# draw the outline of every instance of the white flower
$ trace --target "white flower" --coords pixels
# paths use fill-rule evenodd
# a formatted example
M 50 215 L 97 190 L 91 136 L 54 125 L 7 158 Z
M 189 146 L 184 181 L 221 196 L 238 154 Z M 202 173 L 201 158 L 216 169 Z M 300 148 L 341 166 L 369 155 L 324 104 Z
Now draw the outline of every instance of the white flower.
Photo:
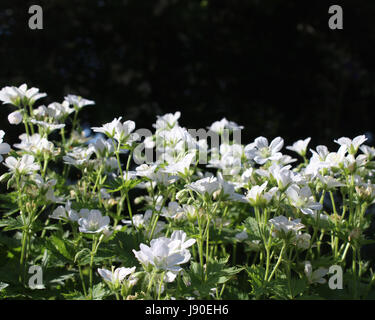
M 217 175 L 218 183 L 219 181 L 221 191 L 226 198 L 233 201 L 245 202 L 246 203 L 247 201 L 245 197 L 243 195 L 236 192 L 235 191 L 235 184 L 232 183 L 225 180 L 224 181 L 223 175 L 219 172 Z
M 122 268 L 117 268 L 112 270 L 112 271 L 105 269 L 98 268 L 97 270 L 99 274 L 104 280 L 113 284 L 117 284 L 122 282 L 125 278 L 131 275 L 135 272 L 136 267 L 129 268 L 121 267 Z
M 269 181 L 265 181 L 261 186 L 257 185 L 253 186 L 248 192 L 246 195 L 246 198 L 252 206 L 262 206 L 269 203 L 270 202 L 277 191 L 276 187 L 271 189 L 267 192 L 264 192 Z
M 191 256 L 190 252 L 186 249 L 196 242 L 192 239 L 185 241 L 186 237 L 185 233 L 181 231 L 175 231 L 170 238 L 163 237 L 151 240 L 150 245 L 140 244 L 140 251 L 133 250 L 133 252 L 141 264 L 147 269 L 152 266 L 158 270 L 163 270 L 167 271 L 168 282 L 173 281 L 176 276 L 182 269 L 180 265 L 188 262 Z
M 248 238 L 248 234 L 246 230 L 244 230 L 240 232 L 235 235 L 235 238 L 240 241 L 246 240 Z
M 36 133 L 31 136 L 26 135 L 28 134 L 23 134 L 19 136 L 21 143 L 17 144 L 14 144 L 14 147 L 29 152 L 37 154 L 40 153 L 48 152 L 53 153 L 54 149 L 54 146 L 52 142 L 48 141 L 48 139 L 42 137 L 37 133 Z
M 89 162 L 89 160 L 94 151 L 94 149 L 92 148 L 74 147 L 73 150 L 63 157 L 64 163 L 77 166 L 83 165 Z
M 330 190 L 334 189 L 338 187 L 342 187 L 346 185 L 345 184 L 330 176 L 322 176 L 319 174 L 318 173 L 318 177 L 320 181 L 321 181 L 323 185 L 326 189 Z
M 366 145 L 362 145 L 359 147 L 362 152 L 366 155 L 367 155 L 368 159 L 371 160 L 375 157 L 375 148 L 373 147 L 371 147 Z
M 173 114 L 171 113 L 166 114 L 162 116 L 157 116 L 157 120 L 155 125 L 152 126 L 157 129 L 171 129 L 176 125 L 178 125 L 178 119 L 180 118 L 181 114 L 181 112 L 177 111 L 177 112 Z
M 164 168 L 160 171 L 167 173 L 174 174 L 187 174 L 187 173 L 192 162 L 195 156 L 193 153 L 188 153 L 184 158 L 180 160 L 176 160 L 175 162 L 171 163 L 170 163 Z
M 110 222 L 110 219 L 107 215 L 103 217 L 100 211 L 98 210 L 91 210 L 89 214 L 86 218 L 80 218 L 78 221 L 79 227 L 79 231 L 85 233 L 98 233 L 102 231 L 107 227 Z
M 300 219 L 290 220 L 287 217 L 283 216 L 278 216 L 271 219 L 268 221 L 272 224 L 273 224 L 275 232 L 274 235 L 275 236 L 277 235 L 282 237 L 287 235 L 287 234 L 291 232 L 295 236 L 299 230 L 305 227 L 301 222 L 300 224 Z
M 35 88 L 28 89 L 27 84 L 23 84 L 19 87 L 4 87 L 0 92 L 0 100 L 4 104 L 9 103 L 7 104 L 12 104 L 16 106 L 21 106 L 21 102 L 25 105 L 29 104 L 34 105 L 35 101 L 47 95 L 44 93 L 39 93 L 39 89 Z
M 94 101 L 83 98 L 81 96 L 73 95 L 70 94 L 63 98 L 69 103 L 69 104 L 74 106 L 74 108 L 80 109 L 88 105 L 94 105 L 95 103 Z
M 359 146 L 364 143 L 367 139 L 364 134 L 356 137 L 352 140 L 346 137 L 342 137 L 337 140 L 333 140 L 341 146 L 346 146 L 347 149 L 349 153 L 354 155 L 358 150 Z
M 186 185 L 186 187 L 198 193 L 203 195 L 207 193 L 211 195 L 220 188 L 220 183 L 219 183 L 217 178 L 215 177 L 207 177 L 202 179 L 201 179 L 194 182 L 188 185 Z
M 275 138 L 269 146 L 267 138 L 263 137 L 257 137 L 254 142 L 250 144 L 245 147 L 245 153 L 249 160 L 253 160 L 257 163 L 261 165 L 265 163 L 269 160 L 278 160 L 283 156 L 279 151 L 283 148 L 284 140 L 280 137 Z
M 119 143 L 131 145 L 135 141 L 139 139 L 139 135 L 135 133 L 132 134 L 135 128 L 135 122 L 130 120 L 126 121 L 122 123 L 121 122 L 122 117 L 119 118 L 115 118 L 112 122 L 104 124 L 102 127 L 92 127 L 93 131 L 103 133 L 110 138 L 116 139 Z
M 173 249 L 171 250 L 178 251 L 186 249 L 190 247 L 196 243 L 196 240 L 194 239 L 190 239 L 186 240 L 187 235 L 184 231 L 180 230 L 176 230 L 172 233 L 171 238 L 173 245 L 171 245 L 169 246 Z
M 291 146 L 287 146 L 286 149 L 293 151 L 297 153 L 302 156 L 305 156 L 306 154 L 307 147 L 311 139 L 311 137 L 309 137 L 304 140 L 299 140 L 296 142 Z
M 302 188 L 296 185 L 291 185 L 286 191 L 287 196 L 292 206 L 293 206 L 301 210 L 304 214 L 313 215 L 315 214 L 314 210 L 321 210 L 323 205 L 315 201 L 312 195 L 310 188 L 306 186 Z
M 10 124 L 17 125 L 21 123 L 23 119 L 22 113 L 20 111 L 16 111 L 11 113 L 8 115 L 8 120 Z
M 73 221 L 77 221 L 78 219 L 76 220 L 72 220 L 72 218 L 73 216 L 73 219 L 78 215 L 76 211 L 71 208 L 71 204 L 69 200 L 65 205 L 65 207 L 63 206 L 58 206 L 49 217 L 49 218 L 56 219 L 61 219 L 66 218 L 64 219 L 69 219 Z
M 6 159 L 4 165 L 9 168 L 9 171 L 20 174 L 31 174 L 35 171 L 39 170 L 40 168 L 39 164 L 35 163 L 34 160 L 35 160 L 33 156 L 31 155 L 23 155 L 22 158 L 17 159 L 11 156 Z
M 181 207 L 177 202 L 172 201 L 172 202 L 169 203 L 167 208 L 165 207 L 162 208 L 161 212 L 161 216 L 162 216 L 173 219 L 174 218 L 175 218 L 183 211 Z
M 47 129 L 46 130 L 48 134 L 54 131 L 55 130 L 61 129 L 65 127 L 65 124 L 48 123 L 48 122 L 36 120 L 35 119 L 31 119 L 30 122 L 39 126 L 45 129 Z
M 239 126 L 237 123 L 230 121 L 229 121 L 225 118 L 222 119 L 222 120 L 214 122 L 209 128 L 209 130 L 220 134 L 223 133 L 223 130 L 226 129 L 233 131 L 234 130 L 240 130 L 244 128 L 243 126 Z
M 303 233 L 299 232 L 296 236 L 296 244 L 297 248 L 305 250 L 309 248 L 310 246 L 311 237 L 310 234 L 307 233 Z
M 10 149 L 11 149 L 8 143 L 3 143 L 3 138 L 5 134 L 6 133 L 2 130 L 0 130 L 0 162 L 4 161 L 2 155 L 5 154 L 9 153 Z
M 305 261 L 304 264 L 305 264 L 304 271 L 307 278 L 310 284 L 314 283 L 318 283 L 322 284 L 326 283 L 326 279 L 322 278 L 328 273 L 328 269 L 321 267 L 314 271 L 312 271 L 312 266 L 310 261 Z

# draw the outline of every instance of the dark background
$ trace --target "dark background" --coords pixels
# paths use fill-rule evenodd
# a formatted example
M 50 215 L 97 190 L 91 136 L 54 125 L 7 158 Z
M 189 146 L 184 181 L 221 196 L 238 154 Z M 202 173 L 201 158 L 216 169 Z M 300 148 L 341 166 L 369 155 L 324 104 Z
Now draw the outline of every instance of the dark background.
M 246 144 L 259 135 L 272 139 L 280 134 L 289 145 L 297 139 L 313 137 L 311 145 L 324 144 L 334 147 L 333 139 L 343 136 L 351 137 L 365 133 L 371 138 L 374 131 L 372 111 L 375 106 L 375 63 L 374 54 L 375 26 L 375 1 L 230 0 L 184 1 L 180 0 L 100 0 L 29 1 L 1 0 L 0 9 L 0 87 L 8 85 L 20 86 L 23 82 L 39 88 L 49 96 L 35 105 L 60 102 L 67 93 L 74 93 L 96 101 L 96 105 L 85 109 L 82 113 L 83 121 L 90 126 L 99 125 L 119 116 L 136 121 L 137 128 L 150 128 L 157 115 L 178 110 L 182 112 L 181 125 L 190 128 L 203 128 L 224 117 L 245 126 L 242 142 Z M 14 143 L 24 127 L 9 126 L 6 116 L 13 110 L 8 106 L 0 106 L 1 113 L 0 126 L 6 133 L 7 142 Z M 41 5 L 44 11 L 44 30 L 30 30 L 28 26 L 28 9 L 31 4 Z M 342 5 L 344 13 L 344 30 L 330 30 L 328 8 L 334 4 Z

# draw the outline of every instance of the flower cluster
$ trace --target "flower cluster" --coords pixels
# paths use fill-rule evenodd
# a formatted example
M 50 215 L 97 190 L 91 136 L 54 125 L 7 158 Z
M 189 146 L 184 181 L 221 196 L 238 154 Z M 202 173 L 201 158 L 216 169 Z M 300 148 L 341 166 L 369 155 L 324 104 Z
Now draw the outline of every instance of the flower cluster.
M 95 108 L 95 102 L 75 95 L 66 95 L 63 101 L 44 105 L 36 105 L 46 94 L 24 84 L 19 87 L 5 87 L 0 92 L 0 101 L 15 109 L 7 116 L 11 125 L 24 125 L 25 131 L 12 146 L 6 142 L 5 132 L 0 129 L 0 161 L 5 172 L 0 179 L 7 191 L 1 197 L 0 227 L 4 233 L 4 246 L 11 246 L 11 253 L 0 259 L 2 267 L 19 265 L 18 275 L 3 279 L 8 286 L 0 291 L 0 295 L 11 296 L 15 287 L 21 296 L 28 296 L 25 275 L 26 266 L 39 261 L 56 276 L 45 288 L 59 298 L 82 299 L 238 299 L 288 299 L 312 297 L 328 297 L 326 288 L 329 266 L 340 266 L 349 282 L 340 297 L 347 298 L 365 298 L 369 296 L 374 282 L 371 263 L 364 263 L 363 246 L 374 240 L 366 233 L 371 223 L 371 207 L 375 200 L 375 149 L 367 144 L 367 136 L 343 137 L 334 140 L 338 147 L 331 152 L 324 144 L 308 148 L 312 140 L 309 136 L 288 145 L 281 136 L 271 139 L 261 136 L 243 145 L 237 138 L 244 127 L 225 118 L 208 126 L 209 131 L 187 129 L 180 125 L 181 112 L 158 115 L 153 126 L 154 131 L 136 128 L 136 122 L 118 117 L 111 121 L 91 128 L 95 135 L 84 134 L 78 116 L 83 107 Z

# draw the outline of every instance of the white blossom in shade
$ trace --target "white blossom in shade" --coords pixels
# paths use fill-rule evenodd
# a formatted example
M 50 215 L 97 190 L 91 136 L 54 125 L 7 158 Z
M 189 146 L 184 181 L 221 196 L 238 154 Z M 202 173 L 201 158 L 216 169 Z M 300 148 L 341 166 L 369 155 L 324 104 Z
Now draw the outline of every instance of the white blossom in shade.
M 119 118 L 115 118 L 112 122 L 104 124 L 102 127 L 92 127 L 93 131 L 96 132 L 102 133 L 106 135 L 110 138 L 116 139 L 119 143 L 131 145 L 135 141 L 139 139 L 139 135 L 135 133 L 132 134 L 135 128 L 135 122 L 130 120 L 126 121 L 122 123 L 121 122 L 122 117 Z
M 179 160 L 175 160 L 173 163 L 169 163 L 165 168 L 161 169 L 161 172 L 177 175 L 178 174 L 182 174 L 184 175 L 188 173 L 189 169 L 190 166 L 196 154 L 192 153 L 188 153 L 188 154 L 183 157 L 183 158 Z
M 285 190 L 290 184 L 294 182 L 294 175 L 292 171 L 290 170 L 292 166 L 288 165 L 283 167 L 275 163 L 273 163 L 267 170 L 263 169 L 259 169 L 256 171 L 259 175 L 264 176 L 271 179 L 273 178 L 277 183 L 279 189 L 281 190 Z
M 11 149 L 9 145 L 9 144 L 3 142 L 3 138 L 5 134 L 6 133 L 2 130 L 0 130 L 0 162 L 4 161 L 2 155 L 5 154 L 9 153 Z
M 170 240 L 171 238 L 171 244 L 170 246 L 172 251 L 180 251 L 186 249 L 190 247 L 196 243 L 196 240 L 194 239 L 188 239 L 187 241 L 187 235 L 184 231 L 180 230 L 175 230 L 172 234 Z
M 283 155 L 277 160 L 276 161 L 279 165 L 284 166 L 297 161 L 297 159 L 290 157 L 292 156 L 287 155 Z
M 128 277 L 132 275 L 135 271 L 136 267 L 129 268 L 121 267 L 122 268 L 117 268 L 112 270 L 112 271 L 105 269 L 98 268 L 97 270 L 99 274 L 104 280 L 113 284 L 118 284 L 122 282 Z
M 53 112 L 53 118 L 56 120 L 64 119 L 65 118 L 69 115 L 74 112 L 74 109 L 69 107 L 69 103 L 68 101 L 64 101 L 61 103 L 55 102 L 48 105 L 48 109 L 52 110 Z
M 268 183 L 268 180 L 261 185 L 256 185 L 251 188 L 246 195 L 246 198 L 249 203 L 253 206 L 263 206 L 269 203 L 277 192 L 277 187 L 271 188 L 268 192 L 264 192 Z
M 8 168 L 10 172 L 21 174 L 31 174 L 40 169 L 40 165 L 34 162 L 35 158 L 31 155 L 23 155 L 22 157 L 17 159 L 12 156 L 7 158 L 5 161 L 4 165 Z
M 224 129 L 227 129 L 231 131 L 236 130 L 240 130 L 244 128 L 243 126 L 240 126 L 236 123 L 232 121 L 229 121 L 225 118 L 223 118 L 223 119 L 219 121 L 215 121 L 209 128 L 209 130 L 220 134 L 223 133 Z
M 223 175 L 219 172 L 217 175 L 217 181 L 219 182 L 221 191 L 226 198 L 233 201 L 237 201 L 246 203 L 247 201 L 246 197 L 241 194 L 237 193 L 235 190 L 235 184 L 224 180 Z
M 305 227 L 301 222 L 300 224 L 300 219 L 290 220 L 286 217 L 281 215 L 273 218 L 269 220 L 269 224 L 270 222 L 274 227 L 274 236 L 278 236 L 283 237 L 290 233 L 295 236 L 299 230 Z
M 287 146 L 286 149 L 293 151 L 297 153 L 302 156 L 304 156 L 306 155 L 307 147 L 311 139 L 311 137 L 309 137 L 304 140 L 299 140 L 296 142 L 291 146 Z
M 162 116 L 157 116 L 157 119 L 156 124 L 155 124 L 152 126 L 158 130 L 161 129 L 171 129 L 176 125 L 178 125 L 178 119 L 180 118 L 181 114 L 182 113 L 178 111 L 173 114 L 171 113 L 166 114 Z
M 163 270 L 167 271 L 168 283 L 174 280 L 176 276 L 182 269 L 180 265 L 186 263 L 190 260 L 191 254 L 186 248 L 194 244 L 194 242 L 190 240 L 185 241 L 186 235 L 182 232 L 173 232 L 173 238 L 168 238 L 162 237 L 151 240 L 150 245 L 140 244 L 140 251 L 132 250 L 138 260 L 144 267 L 147 271 L 151 266 L 159 270 Z
M 80 218 L 78 221 L 79 227 L 79 231 L 85 233 L 98 233 L 104 230 L 108 226 L 110 222 L 110 218 L 107 216 L 102 216 L 101 212 L 98 210 L 91 210 L 89 214 L 86 218 Z
M 310 284 L 317 283 L 322 284 L 326 283 L 326 279 L 324 279 L 324 276 L 328 273 L 328 269 L 321 267 L 320 266 L 317 270 L 313 271 L 312 265 L 310 261 L 305 261 L 304 263 L 305 267 L 304 268 L 304 272 Z
M 344 163 L 345 157 L 348 150 L 346 145 L 342 145 L 337 152 L 332 152 L 327 155 L 326 159 L 326 163 L 328 163 L 329 167 L 341 167 Z
M 86 106 L 90 105 L 94 105 L 95 103 L 94 101 L 83 98 L 80 96 L 70 94 L 63 98 L 69 103 L 69 104 L 74 106 L 74 108 L 81 109 Z
M 362 145 L 359 147 L 362 152 L 367 156 L 369 160 L 372 160 L 375 156 L 375 148 L 370 146 L 364 145 Z
M 69 219 L 74 222 L 79 222 L 77 221 L 81 218 L 83 218 L 87 219 L 90 214 L 90 210 L 85 208 L 83 208 L 78 212 L 74 210 L 71 210 L 67 213 L 69 213 Z
M 89 144 L 89 148 L 93 150 L 98 158 L 105 157 L 114 153 L 115 147 L 113 141 L 114 140 L 108 139 L 106 140 L 100 137 L 101 138 L 96 139 L 94 142 Z
M 65 124 L 49 123 L 50 122 L 41 121 L 33 119 L 31 119 L 30 122 L 43 128 L 47 131 L 48 134 L 56 130 L 61 129 L 65 127 Z
M 315 210 L 322 210 L 322 204 L 315 201 L 312 195 L 310 188 L 307 185 L 301 188 L 297 185 L 293 184 L 286 191 L 287 196 L 291 205 L 301 210 L 304 214 L 313 215 Z
M 78 147 L 74 147 L 72 151 L 68 153 L 67 154 L 67 155 L 63 157 L 64 163 L 72 165 L 77 166 L 83 165 L 88 163 L 91 156 L 94 152 L 94 149 L 89 147 L 90 148 Z
M 298 232 L 296 236 L 296 244 L 297 248 L 304 250 L 306 250 L 310 247 L 311 235 L 307 233 Z
M 347 149 L 349 153 L 354 155 L 358 150 L 358 148 L 368 139 L 364 136 L 366 135 L 362 135 L 355 137 L 353 140 L 349 138 L 345 137 L 342 137 L 337 140 L 334 140 L 334 143 L 335 142 L 341 146 L 345 146 Z
M 13 125 L 17 125 L 21 123 L 23 119 L 22 113 L 19 111 L 14 111 L 8 115 L 8 119 L 9 123 Z
M 49 217 L 49 218 L 56 219 L 67 219 L 72 220 L 71 217 L 75 217 L 78 215 L 76 211 L 71 208 L 71 202 L 69 201 L 64 205 L 66 206 L 61 206 L 61 205 L 56 208 Z M 79 219 L 75 220 L 76 221 Z
M 238 241 L 242 241 L 247 239 L 248 238 L 248 234 L 246 230 L 242 230 L 242 231 L 236 234 L 235 237 Z
M 170 203 L 169 201 L 168 207 L 163 207 L 161 210 L 161 216 L 165 216 L 164 217 L 173 219 L 175 218 L 183 211 L 181 206 L 176 202 L 175 201 L 171 201 Z
M 281 152 L 278 152 L 283 148 L 284 140 L 280 137 L 275 138 L 269 145 L 267 138 L 263 137 L 257 137 L 254 142 L 250 144 L 245 147 L 245 154 L 249 160 L 254 160 L 258 164 L 262 165 L 269 160 L 279 160 L 282 156 Z
M 317 176 L 320 181 L 324 187 L 325 188 L 328 190 L 331 190 L 336 188 L 345 186 L 345 184 L 339 181 L 333 177 L 331 176 L 323 176 L 319 174 Z
M 133 224 L 135 228 L 140 229 L 144 229 L 145 233 L 146 236 L 150 236 L 151 232 L 151 222 L 152 214 L 153 214 L 152 210 L 145 210 L 147 211 L 143 214 L 137 214 L 133 215 Z M 162 231 L 165 227 L 165 222 L 161 221 L 157 221 L 157 223 L 153 234 L 154 236 L 158 236 Z M 132 221 L 130 220 L 122 220 L 120 221 L 126 225 L 132 225 Z
M 190 184 L 186 185 L 186 187 L 202 195 L 206 194 L 212 195 L 215 191 L 219 190 L 221 186 L 217 178 L 215 177 L 208 177 L 201 179 L 194 182 Z
M 22 84 L 20 87 L 16 87 L 12 86 L 12 87 L 7 86 L 0 90 L 0 100 L 5 104 L 12 104 L 16 106 L 21 106 L 21 103 L 25 105 L 29 104 L 33 105 L 37 100 L 46 96 L 46 93 L 39 93 L 39 89 L 33 87 L 33 88 L 28 89 L 28 86 L 26 84 Z
M 44 138 L 37 133 L 36 133 L 31 136 L 26 135 L 28 134 L 23 134 L 19 136 L 21 142 L 17 144 L 14 144 L 14 147 L 24 151 L 33 153 L 38 154 L 46 152 L 53 153 L 54 151 L 54 144 L 48 140 L 49 139 Z
M 42 176 L 36 173 L 31 176 L 32 180 L 36 185 L 38 187 L 39 193 L 44 192 L 45 192 L 45 197 L 48 202 L 59 203 L 63 202 L 63 197 L 56 197 L 54 193 L 53 187 L 56 185 L 57 181 L 53 179 L 44 180 Z

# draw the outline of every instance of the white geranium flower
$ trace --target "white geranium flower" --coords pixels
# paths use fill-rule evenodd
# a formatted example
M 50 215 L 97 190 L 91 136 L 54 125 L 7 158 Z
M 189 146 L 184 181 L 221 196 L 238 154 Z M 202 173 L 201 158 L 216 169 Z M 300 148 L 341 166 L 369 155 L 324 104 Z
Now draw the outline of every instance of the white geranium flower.
M 274 228 L 274 236 L 279 236 L 283 237 L 287 235 L 288 233 L 292 233 L 295 236 L 299 230 L 305 227 L 301 222 L 300 224 L 300 219 L 290 220 L 287 217 L 280 215 L 269 220 L 270 223 L 273 224 Z
M 220 188 L 220 184 L 217 178 L 215 177 L 207 177 L 202 179 L 201 179 L 194 182 L 188 185 L 186 185 L 186 187 L 202 195 L 207 194 L 211 195 Z
M 34 156 L 30 155 L 23 155 L 22 158 L 17 159 L 11 156 L 6 159 L 4 165 L 9 168 L 9 171 L 20 174 L 31 174 L 40 169 L 40 168 L 39 164 L 35 163 L 34 160 L 35 160 Z
M 49 218 L 56 219 L 68 219 L 74 221 L 76 221 L 79 220 L 74 218 L 77 217 L 78 213 L 74 210 L 71 207 L 71 202 L 69 201 L 64 205 L 66 206 L 58 206 L 49 217 Z M 72 220 L 72 217 L 74 219 L 76 220 Z
M 354 155 L 355 154 L 357 153 L 358 149 L 367 139 L 364 134 L 356 137 L 352 140 L 346 137 L 342 137 L 337 140 L 333 140 L 341 146 L 346 146 L 347 149 L 349 153 Z
M 180 160 L 176 160 L 172 163 L 169 163 L 165 168 L 161 169 L 161 171 L 166 173 L 173 174 L 187 174 L 187 173 L 192 162 L 196 154 L 192 153 L 188 153 L 184 158 Z
M 315 201 L 312 195 L 310 188 L 306 186 L 302 188 L 294 184 L 289 187 L 286 191 L 287 196 L 292 206 L 293 206 L 301 210 L 304 214 L 313 215 L 315 214 L 314 210 L 322 210 L 322 204 Z
M 35 119 L 31 119 L 30 122 L 41 127 L 45 129 L 47 133 L 48 134 L 56 130 L 61 129 L 65 127 L 65 124 L 49 123 L 50 122 L 40 121 Z
M 157 119 L 156 124 L 155 124 L 152 126 L 158 130 L 161 129 L 171 129 L 176 125 L 178 125 L 178 119 L 180 118 L 181 114 L 182 113 L 178 111 L 173 114 L 171 113 L 166 114 L 162 116 L 157 116 Z
M 209 130 L 220 134 L 223 133 L 224 129 L 227 129 L 232 131 L 235 130 L 240 130 L 244 128 L 243 126 L 240 126 L 236 123 L 232 121 L 229 121 L 225 118 L 222 119 L 222 120 L 214 122 L 209 128 Z
M 194 239 L 186 239 L 187 235 L 184 231 L 180 230 L 176 230 L 172 233 L 171 238 L 173 245 L 170 245 L 171 249 L 172 247 L 172 251 L 180 251 L 186 249 L 190 247 L 196 243 L 196 240 Z
M 245 153 L 249 160 L 253 160 L 257 163 L 261 165 L 265 164 L 269 160 L 278 160 L 283 156 L 279 151 L 283 148 L 284 140 L 280 137 L 275 138 L 269 145 L 267 138 L 263 137 L 257 137 L 254 142 L 250 144 L 245 147 Z
M 304 140 L 299 140 L 296 142 L 291 146 L 287 146 L 286 149 L 293 151 L 297 153 L 302 156 L 305 156 L 306 154 L 307 147 L 311 139 L 311 137 L 309 137 Z
M 90 148 L 78 147 L 74 147 L 72 151 L 68 153 L 67 154 L 67 155 L 63 157 L 64 163 L 76 166 L 84 165 L 84 164 L 88 163 L 91 156 L 94 152 L 94 149 L 89 147 Z
M 4 161 L 2 155 L 5 154 L 9 153 L 11 149 L 9 145 L 9 144 L 3 142 L 3 138 L 5 134 L 6 133 L 2 130 L 0 130 L 0 162 Z
M 21 123 L 23 119 L 22 113 L 19 111 L 14 111 L 8 115 L 8 119 L 9 123 L 13 125 L 17 125 Z
M 80 96 L 70 94 L 63 98 L 69 103 L 69 104 L 74 106 L 74 108 L 81 109 L 86 106 L 90 105 L 94 105 L 95 103 L 94 101 L 83 98 Z
M 345 184 L 339 181 L 331 176 L 323 176 L 319 174 L 317 176 L 318 178 L 326 189 L 331 190 L 336 188 L 345 186 Z
M 246 230 L 244 230 L 240 232 L 235 235 L 235 237 L 238 241 L 242 241 L 247 239 L 248 238 L 248 234 Z
M 163 207 L 161 210 L 161 216 L 162 216 L 173 219 L 175 218 L 183 211 L 181 206 L 176 202 L 175 201 L 171 201 L 168 205 L 168 207 Z
M 12 104 L 16 106 L 21 106 L 21 103 L 25 105 L 29 104 L 34 105 L 35 101 L 47 95 L 44 93 L 39 93 L 39 89 L 35 88 L 28 89 L 27 84 L 23 84 L 19 87 L 13 87 L 15 86 L 10 87 L 8 86 L 3 88 L 0 92 L 0 100 L 5 104 Z
M 115 285 L 121 283 L 127 277 L 128 277 L 134 273 L 136 269 L 136 267 L 128 268 L 122 267 L 120 268 L 115 268 L 117 269 L 111 268 L 113 269 L 112 271 L 105 269 L 98 268 L 97 270 L 99 274 L 105 281 L 110 282 L 110 283 Z
M 272 199 L 276 193 L 277 192 L 277 188 L 275 187 L 271 189 L 267 192 L 264 192 L 268 183 L 268 180 L 261 185 L 256 185 L 251 188 L 246 195 L 246 198 L 252 206 L 262 206 L 268 204 Z
M 102 216 L 101 212 L 98 210 L 91 210 L 89 214 L 86 218 L 80 218 L 78 221 L 79 227 L 79 231 L 85 233 L 98 233 L 104 230 L 108 226 L 110 222 L 110 218 L 107 216 Z
M 54 151 L 54 146 L 52 142 L 48 141 L 48 139 L 44 138 L 37 133 L 36 133 L 31 136 L 26 135 L 28 134 L 23 134 L 19 136 L 21 143 L 17 144 L 14 144 L 14 148 L 15 147 L 24 151 L 33 153 L 38 154 L 46 152 L 53 153 Z
M 359 147 L 362 152 L 367 156 L 369 160 L 372 160 L 375 156 L 375 148 L 373 147 L 371 147 L 366 145 L 362 145 Z
M 135 122 L 130 120 L 126 121 L 122 123 L 121 122 L 122 117 L 119 118 L 115 118 L 112 122 L 104 124 L 102 127 L 92 127 L 93 131 L 96 132 L 102 133 L 106 135 L 110 138 L 116 139 L 119 143 L 131 145 L 135 141 L 139 139 L 139 135 L 135 133 L 132 134 L 135 128 Z
M 190 246 L 194 243 L 189 240 L 185 242 L 185 236 L 181 233 L 173 233 L 174 239 L 163 237 L 151 240 L 150 245 L 140 244 L 140 251 L 133 250 L 133 252 L 141 264 L 147 269 L 152 266 L 158 270 L 165 270 L 168 274 L 169 281 L 173 280 L 182 269 L 180 265 L 188 262 L 191 256 L 190 252 L 185 248 Z
M 304 262 L 305 266 L 304 271 L 307 278 L 310 284 L 315 283 L 323 284 L 326 283 L 326 279 L 324 279 L 324 276 L 328 273 L 328 269 L 321 267 L 314 271 L 313 272 L 312 266 L 310 261 L 306 261 Z
M 307 233 L 304 233 L 298 232 L 296 236 L 296 244 L 297 248 L 301 249 L 306 250 L 310 247 L 311 235 Z

